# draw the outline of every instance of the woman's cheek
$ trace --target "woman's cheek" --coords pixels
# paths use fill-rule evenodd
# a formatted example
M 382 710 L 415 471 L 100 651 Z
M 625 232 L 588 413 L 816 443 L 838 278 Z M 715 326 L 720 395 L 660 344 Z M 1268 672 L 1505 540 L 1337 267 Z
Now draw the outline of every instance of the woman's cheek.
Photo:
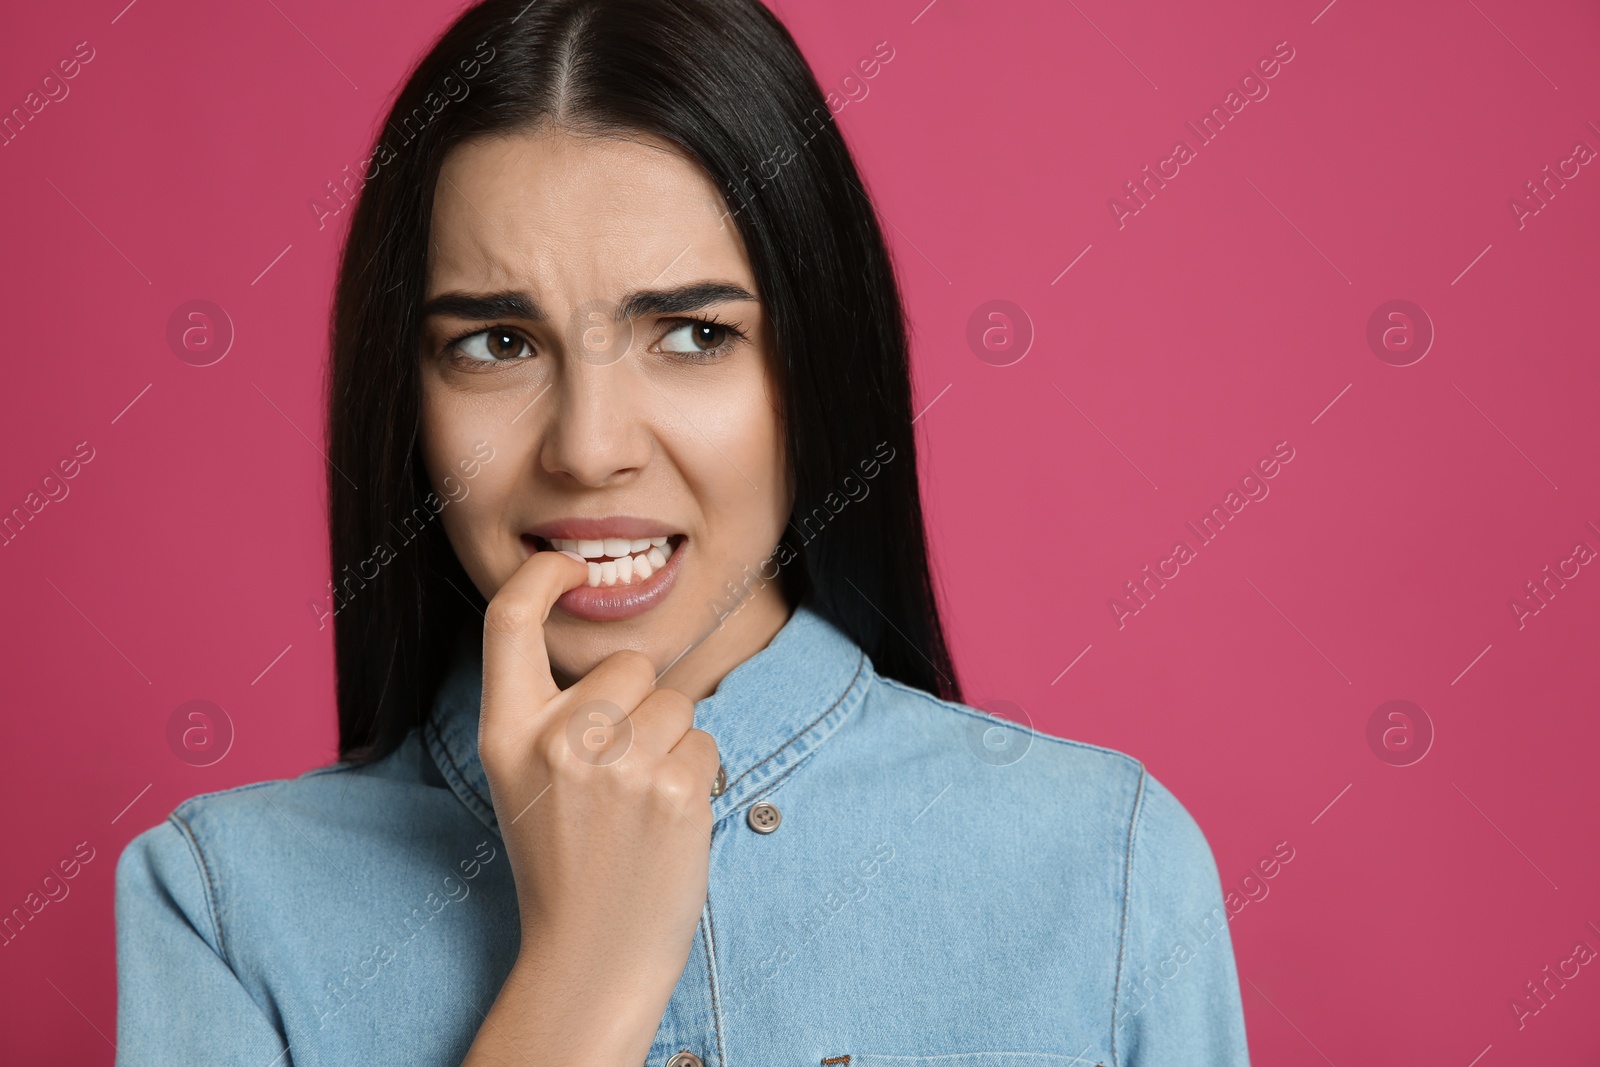
M 781 492 L 780 487 L 773 484 L 772 473 L 781 467 L 782 439 L 780 417 L 771 399 L 765 375 L 753 372 L 741 376 L 730 388 L 717 397 L 718 409 L 715 417 L 720 420 L 723 439 L 719 446 L 729 455 L 746 456 L 755 469 L 748 472 L 764 486 Z
M 491 579 L 484 565 L 484 556 L 476 535 L 477 525 L 464 507 L 451 507 L 444 510 L 439 517 L 451 547 L 464 569 L 486 597 L 492 594 L 483 587 Z
M 504 487 L 493 481 L 494 463 L 484 467 L 465 493 L 457 493 L 455 498 L 442 495 L 445 504 L 438 516 L 456 556 L 481 593 L 489 599 L 523 561 L 519 532 L 504 524 L 502 517 L 509 514 Z M 445 475 L 445 479 L 460 483 L 459 476 Z M 505 458 L 503 452 L 497 459 Z

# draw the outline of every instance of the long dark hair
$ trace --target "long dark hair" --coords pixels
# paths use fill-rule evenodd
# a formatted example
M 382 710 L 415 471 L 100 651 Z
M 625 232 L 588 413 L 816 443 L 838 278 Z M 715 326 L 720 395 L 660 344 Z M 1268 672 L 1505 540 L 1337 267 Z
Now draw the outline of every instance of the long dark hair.
M 780 572 L 789 603 L 807 602 L 863 648 L 880 674 L 953 701 L 961 699 L 931 577 L 917 475 L 904 313 L 879 223 L 818 83 L 783 25 L 755 0 L 490 0 L 466 10 L 422 60 L 399 94 L 368 159 L 346 176 L 340 200 L 323 203 L 330 214 L 348 192 L 355 204 L 339 269 L 328 388 L 330 533 L 341 759 L 363 763 L 389 754 L 426 716 L 459 639 L 481 628 L 485 601 L 467 577 L 435 517 L 442 504 L 431 490 L 419 450 L 419 341 L 432 201 L 440 165 L 451 148 L 472 135 L 534 128 L 547 119 L 586 133 L 652 134 L 678 146 L 716 181 L 743 239 L 772 330 L 796 502 L 784 540 L 795 559 Z

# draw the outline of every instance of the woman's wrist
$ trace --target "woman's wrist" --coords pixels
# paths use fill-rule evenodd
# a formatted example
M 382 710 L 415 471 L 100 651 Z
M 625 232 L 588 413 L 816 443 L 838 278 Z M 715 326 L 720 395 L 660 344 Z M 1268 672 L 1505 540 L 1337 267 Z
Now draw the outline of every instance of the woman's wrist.
M 635 1067 L 645 1059 L 671 995 L 673 982 L 663 990 L 661 979 L 624 960 L 597 960 L 580 945 L 562 943 L 556 938 L 529 937 L 525 931 L 521 948 L 473 1048 L 497 1053 L 480 1061 L 470 1056 L 467 1065 L 499 1063 L 498 1055 L 511 1054 L 520 1062 L 537 1051 L 536 1061 L 564 1060 L 617 1067 Z

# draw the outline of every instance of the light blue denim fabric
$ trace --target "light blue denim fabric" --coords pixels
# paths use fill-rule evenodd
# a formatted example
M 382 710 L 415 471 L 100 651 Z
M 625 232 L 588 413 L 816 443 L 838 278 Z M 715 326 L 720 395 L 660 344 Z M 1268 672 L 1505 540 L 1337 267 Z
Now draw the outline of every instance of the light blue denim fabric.
M 689 1049 L 709 1067 L 812 1067 L 847 1056 L 850 1067 L 1173 1067 L 1247 1064 L 1240 995 L 1216 866 L 1201 831 L 1172 795 L 1126 755 L 1024 729 L 877 676 L 862 651 L 820 615 L 802 605 L 768 647 L 735 668 L 696 709 L 695 722 L 719 741 L 728 787 L 713 803 L 709 893 L 688 962 L 650 1049 L 649 1067 Z M 365 768 L 337 766 L 194 798 L 128 845 L 116 873 L 119 1065 L 456 1065 L 463 1058 L 518 951 L 519 929 L 513 882 L 476 749 L 482 653 L 464 651 L 438 700 L 433 721 L 392 756 Z M 779 806 L 782 824 L 770 835 L 753 831 L 745 816 L 759 800 Z M 595 900 L 594 922 L 606 922 L 606 901 Z

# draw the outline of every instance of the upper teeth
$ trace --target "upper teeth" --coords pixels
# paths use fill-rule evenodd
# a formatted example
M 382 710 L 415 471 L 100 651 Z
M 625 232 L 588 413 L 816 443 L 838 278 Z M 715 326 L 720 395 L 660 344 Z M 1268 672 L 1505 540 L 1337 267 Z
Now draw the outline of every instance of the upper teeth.
M 596 540 L 549 539 L 554 550 L 574 552 L 588 560 L 589 574 L 587 584 L 592 587 L 632 584 L 649 578 L 654 571 L 662 569 L 674 551 L 666 536 L 636 539 L 610 538 Z
M 613 538 L 598 540 L 552 539 L 549 541 L 555 550 L 575 552 L 587 559 L 599 559 L 603 557 L 619 558 L 628 555 L 636 555 L 647 552 L 652 546 L 660 548 L 666 546 L 668 537 L 659 537 L 635 539 Z

